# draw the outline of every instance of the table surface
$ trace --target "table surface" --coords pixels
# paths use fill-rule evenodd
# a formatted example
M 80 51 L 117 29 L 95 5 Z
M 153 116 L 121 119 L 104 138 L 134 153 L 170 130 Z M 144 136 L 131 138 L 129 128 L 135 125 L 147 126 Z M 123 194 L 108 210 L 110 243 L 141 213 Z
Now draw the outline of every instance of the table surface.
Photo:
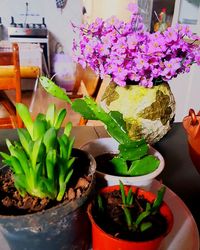
M 197 224 L 199 230 L 200 232 L 200 205 L 197 199 L 200 194 L 200 176 L 196 170 L 190 159 L 188 151 L 186 134 L 182 125 L 182 123 L 174 123 L 171 130 L 157 143 L 154 146 L 163 156 L 165 160 L 165 167 L 163 171 L 159 177 L 165 185 L 177 194 L 184 202 L 190 210 Z M 83 144 L 93 139 L 101 137 L 108 137 L 108 135 L 104 128 L 100 126 L 98 127 L 86 126 L 81 127 L 74 127 L 72 131 L 72 135 L 75 136 L 75 147 L 79 147 Z M 13 129 L 9 130 L 0 130 L 0 151 L 5 150 L 5 139 L 8 138 L 11 140 L 17 139 L 17 131 Z M 2 164 L 0 161 L 0 167 Z

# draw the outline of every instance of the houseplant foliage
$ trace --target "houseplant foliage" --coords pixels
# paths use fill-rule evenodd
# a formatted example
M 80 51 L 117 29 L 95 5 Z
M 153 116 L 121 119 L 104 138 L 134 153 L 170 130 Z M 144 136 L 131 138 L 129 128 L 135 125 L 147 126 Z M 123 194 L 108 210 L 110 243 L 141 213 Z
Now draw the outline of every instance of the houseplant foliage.
M 126 250 L 133 249 L 142 250 L 140 249 L 154 250 L 158 249 L 162 241 L 172 228 L 173 222 L 173 215 L 166 203 L 163 203 L 163 200 L 165 189 L 164 185 L 158 192 L 157 197 L 151 193 L 139 188 L 136 188 L 132 186 L 125 186 L 120 181 L 120 185 L 107 187 L 100 190 L 98 196 L 88 205 L 88 214 L 92 224 L 93 240 L 93 249 L 105 249 L 113 250 L 118 248 Z
M 83 24 L 79 27 L 74 27 L 76 32 L 79 31 L 80 35 L 79 41 L 74 41 L 73 51 L 75 60 L 85 68 L 86 66 L 90 67 L 102 78 L 109 74 L 112 84 L 107 88 L 103 97 L 103 103 L 108 110 L 117 110 L 121 112 L 126 122 L 131 138 L 141 138 L 143 135 L 150 143 L 154 143 L 160 139 L 170 128 L 170 123 L 173 119 L 175 114 L 175 100 L 168 84 L 168 81 L 184 72 L 188 73 L 192 64 L 196 63 L 200 65 L 200 47 L 194 43 L 200 40 L 198 36 L 192 34 L 188 27 L 183 25 L 176 25 L 174 28 L 170 27 L 163 32 L 158 31 L 154 33 L 146 31 L 140 15 L 137 5 L 131 3 L 128 8 L 131 12 L 131 17 L 129 22 L 125 22 L 118 19 L 114 16 L 106 20 L 98 18 L 91 24 Z
M 89 222 L 86 216 L 86 204 L 93 190 L 94 182 L 95 162 L 92 156 L 81 150 L 73 148 L 74 139 L 71 135 L 72 123 L 68 122 L 62 130 L 60 129 L 63 121 L 66 115 L 66 109 L 56 110 L 54 103 L 49 106 L 46 114 L 38 114 L 34 121 L 31 119 L 31 115 L 27 107 L 20 103 L 15 106 L 26 128 L 17 129 L 18 136 L 18 140 L 12 142 L 8 139 L 6 140 L 7 150 L 0 152 L 2 158 L 7 167 L 1 168 L 0 185 L 1 200 L 0 205 L 1 211 L 0 215 L 1 235 L 6 241 L 12 249 L 71 249 L 74 247 L 80 249 L 88 249 L 90 237 L 86 232 L 89 230 Z M 85 233 L 83 233 L 81 227 L 84 227 Z
M 58 136 L 58 131 L 66 115 L 66 110 L 62 109 L 56 112 L 55 105 L 51 104 L 48 109 L 46 115 L 40 114 L 36 117 L 35 121 L 32 120 L 29 110 L 24 104 L 19 103 L 16 107 L 18 112 L 24 123 L 27 129 L 18 129 L 19 142 L 11 143 L 9 139 L 5 140 L 10 154 L 4 152 L 0 152 L 0 155 L 4 158 L 4 162 L 10 167 L 14 174 L 14 182 L 16 188 L 23 197 L 27 194 L 41 198 L 47 197 L 53 200 L 61 201 L 64 195 L 68 183 L 73 172 L 72 166 L 75 159 L 72 155 L 72 150 L 74 139 L 69 137 L 72 126 L 73 125 L 69 122 L 66 126 L 62 135 Z
M 108 132 L 115 140 L 119 142 L 119 154 L 112 159 L 112 164 L 114 168 L 113 172 L 117 175 L 130 176 L 144 175 L 154 171 L 159 165 L 159 160 L 154 156 L 148 154 L 149 149 L 148 145 L 144 139 L 136 140 L 133 141 L 129 136 L 123 119 L 122 114 L 116 111 L 105 112 L 103 108 L 99 105 L 91 98 L 86 96 L 82 99 L 77 99 L 72 102 L 68 98 L 66 93 L 52 82 L 52 81 L 44 76 L 40 77 L 40 81 L 43 87 L 51 94 L 56 97 L 67 101 L 71 104 L 72 108 L 75 112 L 79 112 L 84 118 L 92 120 L 99 120 L 104 123 Z

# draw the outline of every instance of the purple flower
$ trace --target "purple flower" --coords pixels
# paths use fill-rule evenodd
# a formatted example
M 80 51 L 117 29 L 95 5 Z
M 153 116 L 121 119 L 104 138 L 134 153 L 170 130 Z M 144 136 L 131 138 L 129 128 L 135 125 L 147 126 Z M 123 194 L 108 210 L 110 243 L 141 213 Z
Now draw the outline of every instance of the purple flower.
M 200 41 L 200 37 L 192 33 L 188 26 L 179 24 L 174 27 L 170 27 L 163 32 L 159 32 L 152 33 L 145 31 L 144 25 L 137 4 L 129 3 L 128 8 L 131 12 L 131 17 L 129 22 L 120 21 L 115 15 L 105 21 L 98 17 L 92 24 L 83 24 L 78 28 L 80 33 L 79 41 L 74 41 L 72 49 L 74 53 L 73 58 L 84 67 L 88 66 L 103 78 L 107 75 L 110 75 L 111 79 L 121 86 L 125 86 L 127 80 L 131 80 L 135 84 L 141 85 L 147 87 L 152 87 L 157 79 L 167 81 L 182 73 L 190 71 L 191 65 L 195 63 L 200 66 L 200 46 L 195 44 L 195 41 Z

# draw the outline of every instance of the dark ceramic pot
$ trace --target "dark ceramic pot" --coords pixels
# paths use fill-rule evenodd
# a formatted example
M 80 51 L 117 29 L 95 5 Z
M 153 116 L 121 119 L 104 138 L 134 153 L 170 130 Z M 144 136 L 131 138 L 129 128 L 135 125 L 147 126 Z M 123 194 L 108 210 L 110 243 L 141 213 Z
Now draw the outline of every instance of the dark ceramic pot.
M 38 249 L 59 250 L 73 250 L 78 249 L 85 250 L 89 248 L 90 244 L 90 224 L 87 216 L 86 209 L 87 204 L 93 192 L 95 179 L 94 172 L 95 174 L 96 164 L 94 159 L 90 154 L 78 149 L 73 149 L 73 154 L 75 154 L 79 160 L 80 165 L 79 170 L 89 176 L 90 175 L 93 177 L 89 187 L 81 197 L 71 201 L 65 202 L 56 206 L 43 211 L 27 215 L 10 216 L 0 215 L 0 249 L 7 250 L 9 249 L 14 250 L 34 250 Z

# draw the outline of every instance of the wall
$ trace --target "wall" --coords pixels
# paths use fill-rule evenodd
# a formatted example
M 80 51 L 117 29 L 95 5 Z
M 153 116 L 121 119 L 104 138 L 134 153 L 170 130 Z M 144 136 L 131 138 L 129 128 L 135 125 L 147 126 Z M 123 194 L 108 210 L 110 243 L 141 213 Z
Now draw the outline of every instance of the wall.
M 71 22 L 78 24 L 82 21 L 82 0 L 67 0 L 66 6 L 63 10 L 56 8 L 56 0 L 13 0 L 0 0 L 0 17 L 2 18 L 2 22 L 4 26 L 4 39 L 7 35 L 6 28 L 10 24 L 11 20 L 11 16 L 13 16 L 16 23 L 24 23 L 25 20 L 26 4 L 27 1 L 29 10 L 26 22 L 29 23 L 42 23 L 42 17 L 45 17 L 45 21 L 50 32 L 50 43 L 51 55 L 55 49 L 55 46 L 58 41 L 62 45 L 65 52 L 71 54 L 72 39 L 76 36 L 72 29 Z

